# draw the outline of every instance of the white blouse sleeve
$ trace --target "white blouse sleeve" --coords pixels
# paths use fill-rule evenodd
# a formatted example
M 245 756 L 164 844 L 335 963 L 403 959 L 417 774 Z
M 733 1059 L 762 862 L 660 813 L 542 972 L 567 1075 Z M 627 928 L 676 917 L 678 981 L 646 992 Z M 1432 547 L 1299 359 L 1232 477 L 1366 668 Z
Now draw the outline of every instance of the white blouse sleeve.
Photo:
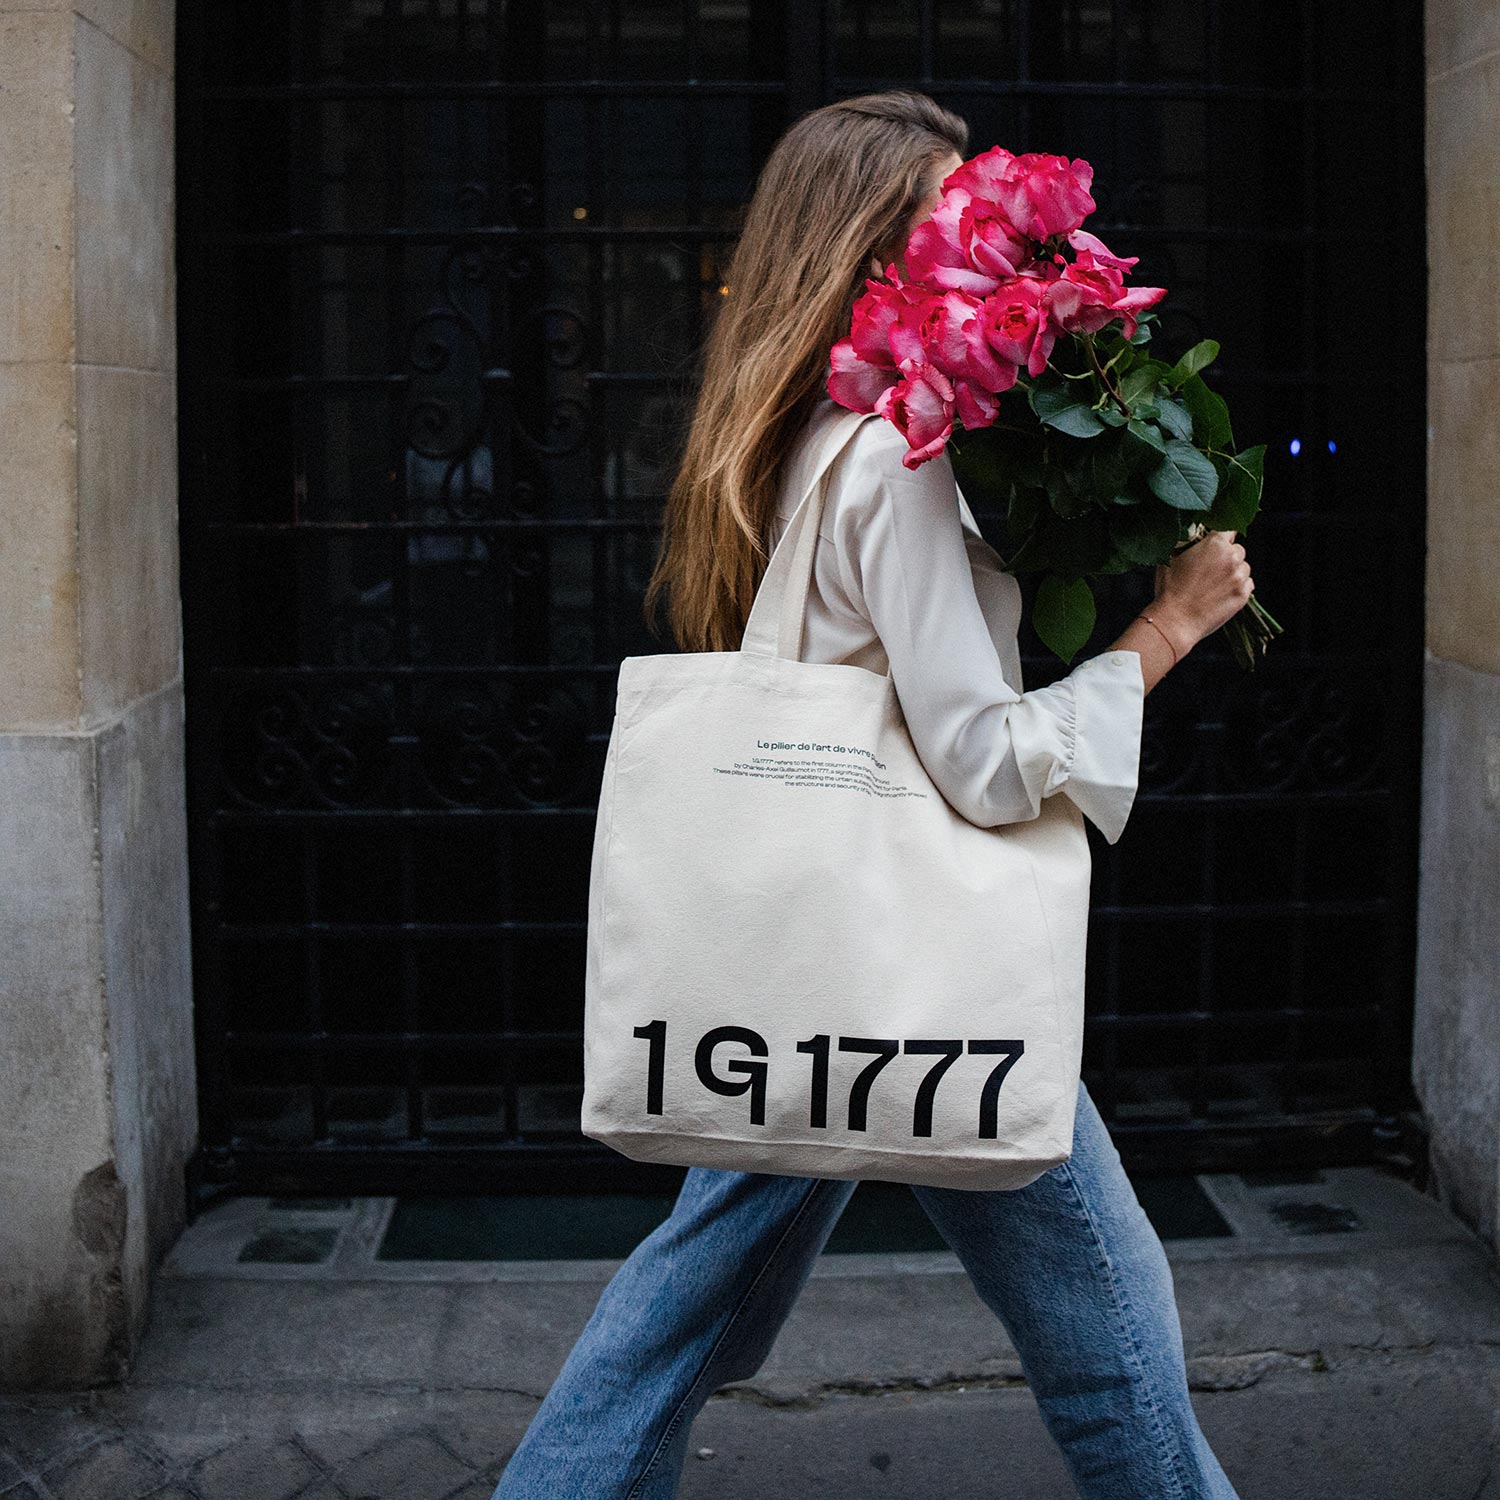
M 918 754 L 934 782 L 956 811 L 982 827 L 1039 817 L 1042 799 L 1063 790 L 1113 845 L 1120 838 L 1134 801 L 1138 780 L 1144 689 L 1139 653 L 1114 649 L 1086 659 L 1053 685 L 1020 693 L 1008 683 L 972 575 L 951 461 L 946 452 L 911 472 L 900 463 L 906 440 L 884 420 L 865 423 L 830 476 L 834 540 L 842 584 L 871 622 L 889 659 L 893 682 Z

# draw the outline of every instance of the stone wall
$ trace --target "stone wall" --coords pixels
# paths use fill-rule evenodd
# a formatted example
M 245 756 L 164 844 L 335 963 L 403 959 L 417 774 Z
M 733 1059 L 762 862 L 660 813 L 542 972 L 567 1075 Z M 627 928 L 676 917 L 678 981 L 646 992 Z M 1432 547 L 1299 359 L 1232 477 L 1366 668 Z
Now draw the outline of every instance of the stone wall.
M 183 1168 L 195 1131 L 183 782 L 180 611 L 177 582 L 173 218 L 173 8 L 169 0 L 0 0 L 0 430 L 6 437 L 0 476 L 0 1384 L 23 1388 L 88 1383 L 120 1375 L 145 1318 L 151 1269 L 184 1222 Z
M 1427 175 L 1429 255 L 1429 414 L 1427 602 L 1420 901 L 1414 1077 L 1430 1123 L 1438 1193 L 1494 1244 L 1500 1241 L 1500 290 L 1500 0 L 1427 0 Z

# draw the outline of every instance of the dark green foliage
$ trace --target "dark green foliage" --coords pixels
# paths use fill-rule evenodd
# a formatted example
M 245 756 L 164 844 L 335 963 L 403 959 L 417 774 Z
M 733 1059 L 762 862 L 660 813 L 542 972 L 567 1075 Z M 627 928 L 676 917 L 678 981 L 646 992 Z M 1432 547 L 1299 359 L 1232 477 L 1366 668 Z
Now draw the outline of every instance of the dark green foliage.
M 1088 578 L 1166 563 L 1194 524 L 1244 533 L 1259 508 L 1263 479 L 1264 445 L 1235 452 L 1228 408 L 1201 376 L 1220 354 L 1217 342 L 1204 339 L 1170 365 L 1147 352 L 1156 315 L 1146 312 L 1128 341 L 1117 322 L 1096 333 L 1060 340 L 1048 369 L 1002 395 L 994 427 L 965 435 L 950 450 L 962 488 L 1006 513 L 1008 571 L 1043 574 L 1033 616 L 1040 639 L 1069 663 L 1095 627 L 1095 604 Z

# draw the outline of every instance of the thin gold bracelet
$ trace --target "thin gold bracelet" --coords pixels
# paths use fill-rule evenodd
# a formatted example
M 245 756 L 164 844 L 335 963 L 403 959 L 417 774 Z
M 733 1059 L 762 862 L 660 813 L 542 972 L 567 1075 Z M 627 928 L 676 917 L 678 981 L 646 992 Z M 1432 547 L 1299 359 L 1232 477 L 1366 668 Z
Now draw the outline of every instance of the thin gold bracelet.
M 1174 645 L 1166 634 L 1150 615 L 1143 612 L 1138 617 L 1152 623 L 1167 644 L 1172 653 L 1175 666 L 1179 661 L 1179 657 Z

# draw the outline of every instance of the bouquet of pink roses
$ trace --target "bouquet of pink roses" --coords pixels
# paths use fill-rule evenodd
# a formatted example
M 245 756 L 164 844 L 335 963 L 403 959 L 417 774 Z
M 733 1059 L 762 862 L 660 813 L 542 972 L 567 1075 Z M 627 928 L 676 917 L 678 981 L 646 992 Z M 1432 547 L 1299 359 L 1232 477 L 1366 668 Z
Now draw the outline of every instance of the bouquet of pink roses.
M 833 346 L 828 391 L 853 411 L 877 412 L 899 429 L 910 447 L 902 462 L 913 469 L 944 452 L 957 426 L 978 437 L 952 449 L 966 487 L 991 490 L 1004 504 L 1012 551 L 1009 572 L 1044 571 L 1033 614 L 1038 636 L 1066 662 L 1090 636 L 1097 616 L 1088 578 L 1159 564 L 1212 529 L 1246 530 L 1260 506 L 1265 445 L 1236 452 L 1226 405 L 1201 377 L 1220 347 L 1206 339 L 1171 363 L 1152 357 L 1147 346 L 1165 288 L 1125 285 L 1139 257 L 1120 257 L 1081 225 L 1094 208 L 1090 163 L 1046 154 L 1013 155 L 998 146 L 966 162 L 944 181 L 940 202 L 881 280 L 870 279 L 854 308 L 850 335 Z M 1224 628 L 1236 656 L 1248 669 L 1282 627 L 1254 599 Z

